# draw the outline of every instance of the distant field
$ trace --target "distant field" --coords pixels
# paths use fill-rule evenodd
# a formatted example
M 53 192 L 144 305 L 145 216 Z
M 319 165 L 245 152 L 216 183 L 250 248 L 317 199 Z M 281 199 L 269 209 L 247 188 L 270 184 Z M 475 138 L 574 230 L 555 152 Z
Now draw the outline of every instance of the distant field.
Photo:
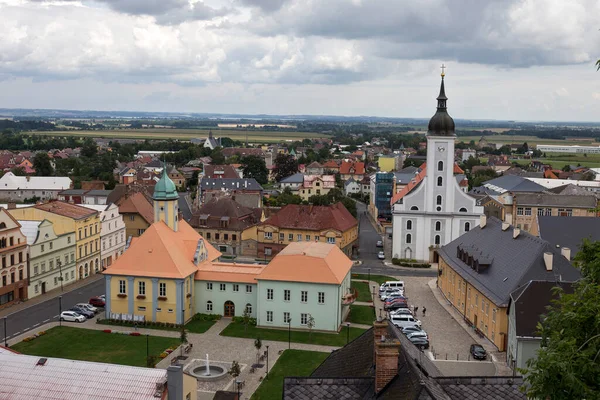
M 529 145 L 542 144 L 569 145 L 582 145 L 599 144 L 592 139 L 586 139 L 578 138 L 574 140 L 566 140 L 542 139 L 534 136 L 516 135 L 515 136 L 509 135 L 495 135 L 491 136 L 485 136 L 486 140 L 491 143 L 510 144 L 512 143 L 517 144 L 521 144 L 525 142 Z M 476 143 L 480 140 L 481 136 L 461 136 L 457 139 L 462 142 L 469 143 L 472 139 Z
M 106 131 L 88 131 L 82 130 L 72 131 L 30 132 L 33 134 L 51 136 L 67 136 L 111 138 L 134 139 L 171 139 L 188 140 L 198 137 L 207 137 L 210 129 L 182 129 L 154 128 L 152 129 L 122 129 Z M 301 140 L 308 138 L 325 138 L 329 135 L 306 132 L 278 132 L 254 130 L 248 131 L 229 129 L 213 129 L 213 135 L 217 137 L 228 137 L 234 140 L 246 141 L 246 134 L 250 143 L 277 142 L 288 140 L 292 141 Z

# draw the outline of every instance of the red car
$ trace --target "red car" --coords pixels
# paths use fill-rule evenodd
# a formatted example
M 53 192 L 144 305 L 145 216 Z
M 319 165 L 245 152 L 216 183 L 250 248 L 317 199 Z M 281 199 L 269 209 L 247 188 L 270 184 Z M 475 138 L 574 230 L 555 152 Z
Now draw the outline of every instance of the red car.
M 89 304 L 95 307 L 105 307 L 105 301 L 101 298 L 97 297 L 94 297 L 89 300 Z

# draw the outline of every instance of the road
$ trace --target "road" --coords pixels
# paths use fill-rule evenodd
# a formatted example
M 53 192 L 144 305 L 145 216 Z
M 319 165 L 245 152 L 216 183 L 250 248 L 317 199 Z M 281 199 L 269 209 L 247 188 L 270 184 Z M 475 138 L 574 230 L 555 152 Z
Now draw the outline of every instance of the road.
M 11 344 L 10 339 L 30 330 L 34 330 L 40 325 L 58 319 L 59 311 L 59 300 L 58 295 L 57 296 L 8 315 L 0 324 L 0 336 L 2 340 L 0 344 L 4 345 L 4 324 L 6 321 L 6 332 L 9 346 Z M 66 310 L 78 303 L 87 302 L 92 297 L 104 294 L 105 290 L 105 280 L 101 279 L 87 285 L 77 288 L 70 292 L 63 292 L 61 301 L 62 305 L 62 310 Z
M 385 265 L 382 260 L 379 260 L 377 256 L 381 248 L 375 247 L 378 240 L 383 240 L 381 235 L 377 231 L 372 224 L 370 218 L 365 214 L 366 208 L 365 204 L 357 202 L 357 211 L 359 218 L 359 255 L 358 259 L 362 261 L 362 265 L 353 267 L 352 271 L 356 273 L 368 273 L 370 268 L 371 274 L 375 274 L 401 276 L 437 276 L 437 271 L 429 269 L 418 269 L 410 270 L 390 267 Z

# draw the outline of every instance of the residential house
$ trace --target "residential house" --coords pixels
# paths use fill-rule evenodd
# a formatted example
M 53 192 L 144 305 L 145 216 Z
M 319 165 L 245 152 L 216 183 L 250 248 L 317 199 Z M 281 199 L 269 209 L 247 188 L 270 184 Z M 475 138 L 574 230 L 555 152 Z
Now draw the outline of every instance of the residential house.
M 97 189 L 93 189 L 95 190 L 90 190 L 86 192 L 83 196 L 83 204 L 92 205 L 104 205 L 108 204 L 107 200 L 112 191 L 111 190 Z
M 335 189 L 335 176 L 331 175 L 304 175 L 304 178 L 302 186 L 298 188 L 297 194 L 304 200 L 309 200 L 310 197 L 314 195 L 327 195 L 331 189 Z
M 476 150 L 472 149 L 462 149 L 461 154 L 461 161 L 463 162 L 467 161 L 471 158 L 475 159 L 477 158 L 477 154 Z
M 186 186 L 186 182 L 185 178 L 182 173 L 178 171 L 175 167 L 172 167 L 170 171 L 169 172 L 169 177 L 176 185 L 179 191 L 185 191 Z
M 305 173 L 308 175 L 323 175 L 324 173 L 324 169 L 323 165 L 322 165 L 316 161 L 311 162 L 313 163 L 308 164 L 305 168 Z
M 304 182 L 304 173 L 296 173 L 280 180 L 279 183 L 279 188 L 283 191 L 284 189 L 289 187 L 293 192 L 297 192 L 300 188 Z
M 234 196 L 217 196 L 206 202 L 195 212 L 189 223 L 204 238 L 224 255 L 233 257 L 242 255 L 255 257 L 257 253 L 256 228 L 251 229 L 261 222 L 262 208 L 249 208 L 237 203 Z
M 486 337 L 501 351 L 506 351 L 508 339 L 508 310 L 511 293 L 530 281 L 573 282 L 581 277 L 579 270 L 573 266 L 565 255 L 569 255 L 570 249 L 556 249 L 552 244 L 497 219 L 482 216 L 479 226 L 471 230 L 439 249 L 439 274 L 437 285 L 440 291 L 450 303 L 475 329 Z
M 11 366 L 0 370 L 0 379 L 4 383 L 0 389 L 0 396 L 13 399 L 42 398 L 46 400 L 62 400 L 68 398 L 84 398 L 90 400 L 109 400 L 126 398 L 140 400 L 197 400 L 197 378 L 183 372 L 183 366 L 173 365 L 165 369 L 159 368 L 146 368 L 95 362 L 83 361 L 21 354 L 11 349 L 0 346 L 0 364 Z M 68 375 L 71 379 L 60 379 Z
M 76 239 L 75 232 L 66 232 L 61 235 L 57 235 L 54 229 L 54 225 L 50 220 L 36 221 L 20 220 L 21 232 L 26 236 L 29 247 L 29 269 L 30 275 L 28 292 L 29 298 L 44 294 L 48 291 L 61 288 L 66 284 L 74 283 L 76 279 Z
M 257 230 L 258 252 L 258 258 L 271 259 L 290 243 L 306 241 L 317 241 L 335 244 L 348 256 L 352 256 L 357 248 L 358 238 L 358 222 L 340 202 L 334 205 L 328 206 L 296 205 L 288 205 L 284 207 L 275 214 L 259 224 Z
M 199 175 L 199 179 L 205 178 L 218 179 L 237 179 L 242 177 L 234 167 L 230 165 L 220 165 L 204 164 L 202 173 Z
M 145 196 L 140 192 L 129 194 L 119 199 L 116 204 L 118 207 L 119 213 L 122 217 L 124 221 L 126 229 L 126 240 L 131 237 L 140 237 L 154 222 L 154 212 L 152 206 Z
M 2 260 L 2 268 L 0 274 L 2 278 L 0 289 L 0 309 L 19 301 L 24 301 L 29 297 L 28 290 L 29 269 L 28 263 L 28 250 L 26 237 L 20 230 L 21 226 L 16 219 L 3 208 L 0 208 L 0 256 Z
M 0 199 L 7 201 L 11 201 L 22 202 L 26 199 L 38 198 L 43 201 L 53 199 L 57 199 L 59 192 L 68 189 L 72 187 L 72 182 L 70 178 L 66 177 L 51 177 L 29 176 L 17 176 L 10 172 L 6 172 L 0 179 Z
M 339 173 L 340 167 L 338 161 L 334 160 L 329 160 L 323 164 L 324 174 L 330 174 L 328 175 Z
M 121 256 L 125 250 L 128 237 L 126 234 L 126 227 L 123 216 L 119 212 L 119 207 L 112 203 L 107 205 L 83 205 L 100 213 L 101 227 L 101 232 L 100 239 L 102 244 L 101 253 L 101 266 L 103 271 L 113 263 L 113 262 Z
M 237 202 L 247 207 L 252 208 L 262 207 L 263 188 L 254 178 L 244 179 L 223 179 L 203 178 L 199 180 L 198 191 L 198 197 L 199 205 L 203 204 L 211 198 L 217 195 L 226 194 L 235 195 Z
M 365 166 L 364 162 L 342 161 L 339 172 L 342 180 L 344 181 L 350 178 L 352 178 L 358 181 L 362 180 L 365 174 Z
M 84 195 L 89 191 L 81 189 L 68 189 L 62 191 L 58 193 L 58 200 L 61 201 L 73 204 L 82 204 Z
M 100 217 L 98 212 L 81 206 L 58 201 L 53 201 L 36 205 L 32 207 L 10 209 L 8 210 L 15 219 L 23 220 L 40 221 L 47 219 L 53 223 L 55 233 L 59 236 L 73 232 L 75 232 L 76 237 L 75 242 L 77 249 L 75 256 L 77 270 L 76 277 L 77 281 L 83 279 L 94 273 L 100 272 Z
M 358 194 L 362 193 L 362 188 L 361 183 L 356 181 L 352 178 L 351 178 L 344 182 L 344 193 L 347 197 L 348 196 L 352 194 Z

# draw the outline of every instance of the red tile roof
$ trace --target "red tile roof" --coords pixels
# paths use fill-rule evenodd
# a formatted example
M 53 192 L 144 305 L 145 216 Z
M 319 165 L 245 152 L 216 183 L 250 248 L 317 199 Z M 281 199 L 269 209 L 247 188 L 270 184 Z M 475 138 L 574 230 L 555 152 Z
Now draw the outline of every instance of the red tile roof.
M 320 231 L 328 229 L 334 229 L 343 232 L 357 225 L 357 221 L 344 206 L 340 201 L 334 205 L 328 206 L 294 205 L 288 205 L 284 207 L 274 215 L 264 221 L 261 225 L 268 225 L 275 226 L 280 228 L 309 230 Z
M 85 207 L 80 206 L 60 201 L 52 201 L 42 204 L 36 205 L 35 208 L 41 210 L 53 213 L 59 215 L 75 219 L 83 219 L 91 217 L 98 214 L 98 212 Z
M 236 179 L 240 178 L 234 167 L 230 165 L 213 165 L 206 164 L 204 167 L 203 176 L 207 178 L 219 178 L 232 179 Z
M 453 173 L 456 174 L 464 174 L 464 170 L 463 170 L 458 166 L 459 165 L 455 163 L 454 166 Z
M 126 213 L 139 214 L 143 218 L 150 224 L 154 224 L 154 212 L 153 207 L 142 193 L 137 192 L 129 196 L 122 197 L 117 204 L 119 208 L 119 213 Z
M 363 175 L 365 172 L 365 166 L 364 162 L 353 162 L 343 161 L 340 167 L 340 173 L 343 174 L 350 174 Z

